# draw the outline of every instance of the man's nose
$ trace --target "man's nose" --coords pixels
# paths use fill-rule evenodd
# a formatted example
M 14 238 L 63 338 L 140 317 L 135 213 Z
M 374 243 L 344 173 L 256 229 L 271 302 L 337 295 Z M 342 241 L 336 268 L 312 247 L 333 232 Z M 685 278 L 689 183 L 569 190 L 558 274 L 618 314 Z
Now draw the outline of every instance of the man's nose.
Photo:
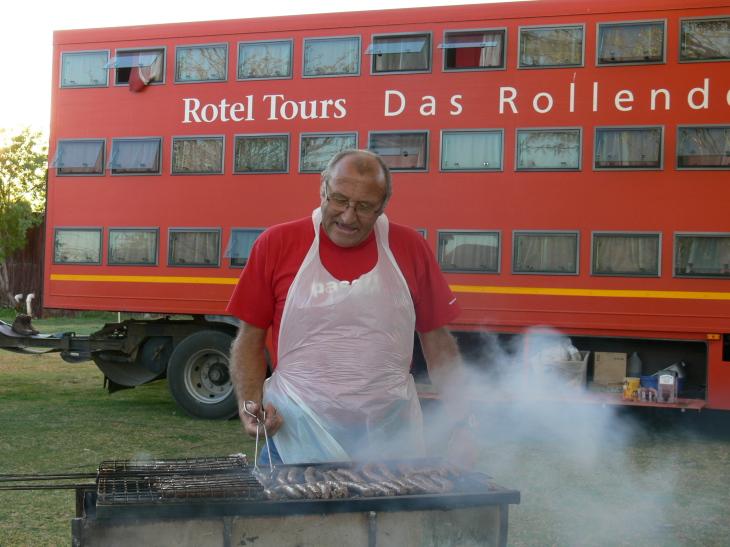
M 344 223 L 351 224 L 355 222 L 357 217 L 354 206 L 348 206 L 348 208 L 340 214 L 340 216 Z

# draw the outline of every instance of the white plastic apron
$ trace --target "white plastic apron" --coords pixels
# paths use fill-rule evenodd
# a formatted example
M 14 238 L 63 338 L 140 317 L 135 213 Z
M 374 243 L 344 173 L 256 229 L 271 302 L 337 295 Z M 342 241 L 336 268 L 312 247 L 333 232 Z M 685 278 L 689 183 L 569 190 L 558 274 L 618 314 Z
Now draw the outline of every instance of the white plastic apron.
M 422 417 L 413 379 L 409 372 L 412 357 L 415 313 L 408 286 L 389 248 L 387 218 L 382 214 L 374 225 L 379 259 L 375 268 L 350 284 L 336 279 L 323 267 L 319 254 L 321 211 L 317 208 L 312 215 L 315 238 L 289 290 L 281 321 L 277 369 L 264 385 L 264 401 L 271 401 L 284 419 L 284 424 L 272 439 L 285 463 L 357 460 L 423 456 Z

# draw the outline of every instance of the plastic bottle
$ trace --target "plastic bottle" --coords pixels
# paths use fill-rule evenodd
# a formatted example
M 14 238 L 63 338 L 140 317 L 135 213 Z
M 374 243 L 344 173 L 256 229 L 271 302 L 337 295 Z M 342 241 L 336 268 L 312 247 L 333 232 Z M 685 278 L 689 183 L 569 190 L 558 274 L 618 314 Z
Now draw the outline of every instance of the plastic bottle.
M 627 377 L 640 377 L 642 370 L 642 362 L 636 352 L 633 352 L 627 361 Z

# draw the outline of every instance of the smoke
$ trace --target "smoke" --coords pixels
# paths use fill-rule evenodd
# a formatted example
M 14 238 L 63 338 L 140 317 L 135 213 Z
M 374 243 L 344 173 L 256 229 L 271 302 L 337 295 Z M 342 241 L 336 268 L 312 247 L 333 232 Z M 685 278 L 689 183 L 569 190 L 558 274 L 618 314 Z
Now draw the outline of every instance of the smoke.
M 510 545 L 608 545 L 635 544 L 640 537 L 662 546 L 678 545 L 672 538 L 675 491 L 681 467 L 670 451 L 657 457 L 653 450 L 644 450 L 642 443 L 647 440 L 644 426 L 624 406 L 574 402 L 585 396 L 586 384 L 574 385 L 569 374 L 543 367 L 541 357 L 550 352 L 561 335 L 542 330 L 538 333 L 530 333 L 528 354 L 523 353 L 524 339 L 518 336 L 506 344 L 493 334 L 483 333 L 479 351 L 465 351 L 467 378 L 464 395 L 488 402 L 472 402 L 471 406 L 480 423 L 476 431 L 479 454 L 478 470 L 493 477 L 495 484 L 521 492 L 521 504 L 510 509 Z M 445 407 L 439 403 L 423 404 L 428 446 L 434 451 L 440 451 L 451 434 Z

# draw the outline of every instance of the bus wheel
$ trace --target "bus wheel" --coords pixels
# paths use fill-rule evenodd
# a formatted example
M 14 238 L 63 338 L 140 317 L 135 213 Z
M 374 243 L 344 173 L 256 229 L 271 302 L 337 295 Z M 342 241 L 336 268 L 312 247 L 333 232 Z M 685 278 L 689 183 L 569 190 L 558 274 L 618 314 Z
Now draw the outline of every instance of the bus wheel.
M 170 357 L 167 374 L 168 385 L 172 398 L 185 414 L 194 418 L 227 420 L 237 415 L 238 409 L 229 367 L 230 348 L 233 338 L 225 333 L 210 330 L 196 333 L 183 340 L 175 349 Z

